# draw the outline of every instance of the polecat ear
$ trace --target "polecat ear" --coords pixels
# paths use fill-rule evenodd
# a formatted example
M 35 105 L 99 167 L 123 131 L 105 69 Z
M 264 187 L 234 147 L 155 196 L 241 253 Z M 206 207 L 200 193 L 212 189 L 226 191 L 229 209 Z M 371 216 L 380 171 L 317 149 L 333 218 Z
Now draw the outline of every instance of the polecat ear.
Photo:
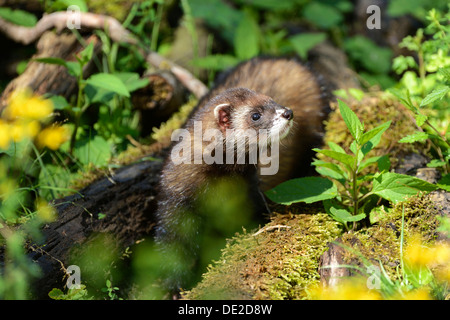
M 218 104 L 214 109 L 214 114 L 220 128 L 223 131 L 230 127 L 231 123 L 231 106 L 228 104 Z

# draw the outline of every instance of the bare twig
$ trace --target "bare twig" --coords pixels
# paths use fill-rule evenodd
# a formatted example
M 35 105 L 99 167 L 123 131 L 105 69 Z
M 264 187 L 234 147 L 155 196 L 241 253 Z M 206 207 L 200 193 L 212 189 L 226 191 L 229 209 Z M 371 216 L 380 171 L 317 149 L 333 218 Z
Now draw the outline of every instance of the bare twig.
M 146 58 L 147 62 L 153 66 L 159 69 L 166 69 L 171 71 L 186 88 L 190 91 L 198 98 L 200 98 L 207 93 L 208 89 L 202 82 L 192 75 L 189 71 L 168 60 L 154 52 L 149 52 Z
M 34 27 L 30 28 L 13 24 L 1 18 L 0 19 L 0 31 L 13 40 L 25 44 L 29 44 L 35 41 L 48 29 L 55 28 L 59 31 L 63 30 L 73 18 L 73 13 L 69 12 L 56 12 L 43 16 Z M 108 16 L 85 12 L 80 12 L 79 15 L 80 28 L 91 29 L 104 29 L 113 41 L 137 45 L 138 41 L 136 37 L 122 26 L 121 23 L 114 18 Z M 168 60 L 148 49 L 143 50 L 138 48 L 146 58 L 147 62 L 156 68 L 167 69 L 171 71 L 187 89 L 191 91 L 197 98 L 201 98 L 208 91 L 207 87 L 187 70 Z
M 50 29 L 55 28 L 60 31 L 67 27 L 68 23 L 73 20 L 73 13 L 63 11 L 65 12 L 57 12 L 45 15 L 39 20 L 35 26 L 31 28 L 22 26 L 19 26 L 0 18 L 0 31 L 13 40 L 27 45 L 35 41 L 46 31 Z M 81 12 L 79 15 L 80 28 L 97 29 L 105 29 L 108 33 L 111 39 L 118 42 L 124 42 L 136 45 L 137 41 L 130 32 L 123 28 L 119 21 L 114 18 L 108 16 L 85 12 Z

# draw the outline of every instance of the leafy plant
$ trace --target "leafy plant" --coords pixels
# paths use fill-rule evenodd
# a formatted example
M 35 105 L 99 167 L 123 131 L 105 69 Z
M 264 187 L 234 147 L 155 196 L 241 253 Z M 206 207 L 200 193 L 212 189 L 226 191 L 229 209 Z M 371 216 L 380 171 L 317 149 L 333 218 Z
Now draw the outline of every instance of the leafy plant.
M 433 158 L 427 166 L 441 168 L 444 176 L 440 185 L 449 190 L 448 182 L 450 169 L 450 145 L 448 135 L 449 117 L 449 107 L 448 98 L 450 91 L 450 60 L 448 56 L 450 42 L 448 38 L 450 27 L 443 22 L 450 18 L 450 13 L 444 15 L 433 9 L 427 14 L 428 25 L 425 30 L 419 29 L 415 35 L 406 37 L 400 45 L 418 54 L 418 63 L 411 57 L 400 56 L 394 60 L 393 67 L 396 72 L 403 75 L 398 86 L 389 90 L 402 101 L 405 106 L 413 112 L 418 131 L 400 140 L 401 143 L 429 142 L 433 149 L 432 154 Z M 425 32 L 433 35 L 431 39 L 425 40 Z
M 349 222 L 356 228 L 356 222 L 363 220 L 374 207 L 373 198 L 375 196 L 394 202 L 405 200 L 407 196 L 412 196 L 421 191 L 430 191 L 435 190 L 437 186 L 417 178 L 388 171 L 390 166 L 388 156 L 367 157 L 369 152 L 378 145 L 382 135 L 390 126 L 390 122 L 386 122 L 371 130 L 364 132 L 364 126 L 353 111 L 343 102 L 338 99 L 340 112 L 346 125 L 354 139 L 350 147 L 351 153 L 347 153 L 343 148 L 333 143 L 329 143 L 330 149 L 312 149 L 315 151 L 331 158 L 334 162 L 317 160 L 313 164 L 318 172 L 323 177 L 310 177 L 294 179 L 283 183 L 265 193 L 275 203 L 288 204 L 299 202 L 311 203 L 323 200 L 326 211 L 337 221 L 341 223 L 349 230 Z M 364 169 L 376 163 L 380 172 L 373 174 L 363 174 Z

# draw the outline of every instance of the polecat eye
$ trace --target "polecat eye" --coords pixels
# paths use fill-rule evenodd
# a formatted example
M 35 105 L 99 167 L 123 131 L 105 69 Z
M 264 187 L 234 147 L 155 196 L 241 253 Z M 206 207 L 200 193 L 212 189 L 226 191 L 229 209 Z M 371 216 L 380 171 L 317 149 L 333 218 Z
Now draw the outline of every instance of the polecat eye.
M 253 121 L 256 121 L 260 119 L 261 118 L 261 114 L 259 113 L 253 113 L 251 117 Z

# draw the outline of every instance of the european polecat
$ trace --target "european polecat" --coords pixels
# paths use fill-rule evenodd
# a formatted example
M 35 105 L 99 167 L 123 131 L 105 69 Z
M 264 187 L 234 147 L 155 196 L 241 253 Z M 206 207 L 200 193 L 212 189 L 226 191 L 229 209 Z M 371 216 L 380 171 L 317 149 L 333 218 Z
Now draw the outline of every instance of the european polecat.
M 318 144 L 322 127 L 322 121 L 326 115 L 320 87 L 314 76 L 304 67 L 295 60 L 282 58 L 276 59 L 255 58 L 241 64 L 221 77 L 217 85 L 200 101 L 183 128 L 172 137 L 175 141 L 172 145 L 162 170 L 157 214 L 156 243 L 167 256 L 165 286 L 172 291 L 187 286 L 202 245 L 202 225 L 205 213 L 201 211 L 201 197 L 213 189 L 215 201 L 231 202 L 230 195 L 223 194 L 222 189 L 215 189 L 221 179 L 231 180 L 240 194 L 245 193 L 250 212 L 267 213 L 264 198 L 260 190 L 260 179 L 264 184 L 263 190 L 269 188 L 280 182 L 299 175 L 310 159 L 311 149 Z M 269 169 L 266 159 L 269 152 L 272 161 L 280 161 L 276 171 L 261 175 L 263 168 Z M 279 148 L 277 144 L 280 139 L 282 144 Z M 294 123 L 296 128 L 290 130 Z

